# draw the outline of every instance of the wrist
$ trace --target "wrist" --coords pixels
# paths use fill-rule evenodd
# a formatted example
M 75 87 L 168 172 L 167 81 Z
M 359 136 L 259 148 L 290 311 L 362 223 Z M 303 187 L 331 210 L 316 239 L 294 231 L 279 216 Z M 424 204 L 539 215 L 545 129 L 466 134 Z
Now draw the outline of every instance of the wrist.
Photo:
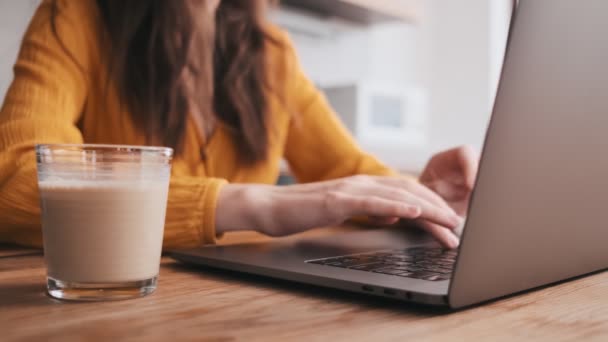
M 268 190 L 271 186 L 258 185 L 228 184 L 223 187 L 219 194 L 218 203 L 216 210 L 216 233 L 221 233 L 233 231 L 252 230 L 263 231 L 266 214 L 270 211 L 272 206 Z

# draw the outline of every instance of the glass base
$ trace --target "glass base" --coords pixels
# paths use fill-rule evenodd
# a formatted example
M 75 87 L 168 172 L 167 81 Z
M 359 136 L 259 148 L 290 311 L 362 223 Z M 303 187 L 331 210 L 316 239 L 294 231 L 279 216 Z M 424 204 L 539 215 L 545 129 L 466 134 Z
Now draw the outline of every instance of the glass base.
M 47 289 L 48 293 L 51 297 L 63 300 L 78 301 L 106 301 L 132 299 L 142 297 L 152 293 L 157 289 L 157 275 L 155 277 L 139 281 L 112 283 L 89 283 L 67 282 L 47 277 Z

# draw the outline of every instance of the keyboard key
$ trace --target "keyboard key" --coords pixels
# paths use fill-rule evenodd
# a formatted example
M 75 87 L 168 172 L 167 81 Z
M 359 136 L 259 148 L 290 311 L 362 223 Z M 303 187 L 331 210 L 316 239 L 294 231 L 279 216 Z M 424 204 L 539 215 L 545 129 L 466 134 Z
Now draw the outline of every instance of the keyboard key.
M 398 274 L 399 276 L 404 277 L 412 277 L 410 276 L 414 273 L 410 272 L 405 272 Z
M 342 267 L 342 263 L 334 261 L 335 262 L 329 262 L 323 264 L 325 265 L 331 266 Z
M 405 272 L 402 270 L 393 269 L 387 268 L 389 269 L 379 269 L 373 270 L 373 272 L 378 273 L 393 275 L 398 275 Z
M 414 256 L 408 255 L 395 255 L 391 256 L 387 256 L 381 257 L 385 260 L 413 260 L 414 258 Z
M 416 266 L 410 266 L 406 267 L 407 270 L 411 272 L 418 272 L 423 271 L 423 268 Z
M 396 270 L 401 270 L 403 272 L 409 272 L 409 267 L 407 266 L 400 266 L 396 267 L 391 267 Z
M 415 263 L 415 265 L 423 267 L 430 267 L 435 266 L 438 264 L 434 262 L 429 260 L 423 260 L 425 261 L 420 261 Z
M 347 263 L 352 262 L 360 260 L 354 257 L 346 257 L 344 258 L 340 258 L 339 261 L 342 262 Z
M 440 275 L 432 275 L 430 276 L 425 277 L 422 279 L 430 281 L 435 281 L 439 279 L 440 277 Z
M 359 265 L 348 267 L 350 269 L 365 271 L 369 271 L 380 268 L 384 267 L 387 265 L 380 263 L 373 263 L 371 264 L 367 264 Z
M 341 267 L 344 267 L 348 268 L 361 265 L 365 265 L 369 264 L 378 263 L 378 262 L 374 260 L 370 260 L 366 259 L 367 260 L 357 260 L 349 262 L 344 262 Z

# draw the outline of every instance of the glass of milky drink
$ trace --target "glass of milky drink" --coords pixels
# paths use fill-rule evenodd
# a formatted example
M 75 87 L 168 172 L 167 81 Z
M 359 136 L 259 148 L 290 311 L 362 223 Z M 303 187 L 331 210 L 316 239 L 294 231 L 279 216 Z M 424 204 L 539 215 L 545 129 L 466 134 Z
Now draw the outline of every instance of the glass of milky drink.
M 173 150 L 169 148 L 104 145 L 50 145 L 36 145 L 37 162 L 45 261 L 47 265 L 47 290 L 51 296 L 59 299 L 96 301 L 134 298 L 150 294 L 156 289 L 159 270 Z

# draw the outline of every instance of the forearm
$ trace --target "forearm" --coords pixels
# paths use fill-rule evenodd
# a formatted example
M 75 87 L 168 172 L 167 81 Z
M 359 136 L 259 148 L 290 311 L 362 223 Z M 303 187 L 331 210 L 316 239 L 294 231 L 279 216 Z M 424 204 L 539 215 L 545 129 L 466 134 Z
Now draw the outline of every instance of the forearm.
M 251 184 L 232 184 L 224 186 L 219 195 L 216 213 L 216 231 L 220 233 L 247 230 L 255 230 L 273 236 L 284 235 L 314 227 L 314 222 L 322 213 L 323 199 L 324 193 L 318 189 L 322 183 L 309 184 L 318 191 L 307 191 L 307 185 L 285 186 L 278 186 Z M 308 216 L 309 220 L 305 220 L 300 216 Z
M 271 229 L 273 217 L 275 218 L 280 205 L 284 206 L 288 206 L 289 198 L 282 197 L 281 195 L 288 187 L 254 184 L 228 184 L 223 187 L 219 194 L 216 212 L 216 231 L 218 234 L 235 231 L 252 230 L 269 233 Z

